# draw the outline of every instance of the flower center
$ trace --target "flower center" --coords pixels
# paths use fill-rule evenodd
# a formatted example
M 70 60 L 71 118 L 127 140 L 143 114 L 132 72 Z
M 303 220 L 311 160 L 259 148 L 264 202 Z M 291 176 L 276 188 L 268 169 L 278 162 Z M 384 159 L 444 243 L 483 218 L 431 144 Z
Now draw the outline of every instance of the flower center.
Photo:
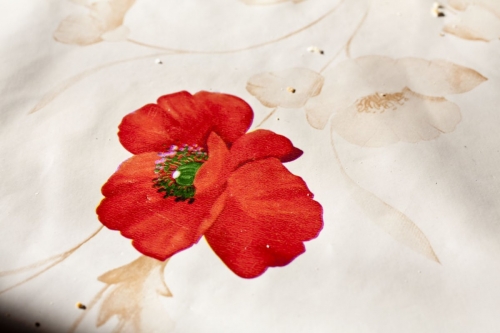
M 164 198 L 171 197 L 176 197 L 176 200 L 182 201 L 190 199 L 190 203 L 193 202 L 195 193 L 194 180 L 197 172 L 204 162 L 208 161 L 208 155 L 202 148 L 195 145 L 191 146 L 187 145 L 180 147 L 174 145 L 166 152 L 159 153 L 160 159 L 155 162 L 156 166 L 154 172 L 158 175 L 153 180 L 153 186 L 159 192 L 164 194 Z
M 404 105 L 404 102 L 409 99 L 404 95 L 404 91 L 399 93 L 376 93 L 365 97 L 356 101 L 356 107 L 358 112 L 373 113 L 383 113 L 386 109 L 390 109 L 395 110 L 400 106 Z

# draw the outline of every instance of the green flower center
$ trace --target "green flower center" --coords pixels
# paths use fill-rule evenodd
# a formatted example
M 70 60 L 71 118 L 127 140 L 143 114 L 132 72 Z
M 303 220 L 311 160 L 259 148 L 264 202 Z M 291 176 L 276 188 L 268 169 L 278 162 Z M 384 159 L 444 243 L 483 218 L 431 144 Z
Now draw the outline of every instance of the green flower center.
M 159 153 L 160 159 L 155 162 L 156 166 L 154 171 L 158 176 L 153 179 L 153 186 L 159 192 L 164 194 L 164 198 L 170 197 L 174 197 L 179 201 L 184 201 L 188 199 L 191 204 L 194 200 L 195 188 L 193 184 L 197 172 L 204 162 L 208 161 L 208 154 L 201 148 L 196 145 L 192 146 L 186 145 L 179 147 L 174 145 L 166 152 Z

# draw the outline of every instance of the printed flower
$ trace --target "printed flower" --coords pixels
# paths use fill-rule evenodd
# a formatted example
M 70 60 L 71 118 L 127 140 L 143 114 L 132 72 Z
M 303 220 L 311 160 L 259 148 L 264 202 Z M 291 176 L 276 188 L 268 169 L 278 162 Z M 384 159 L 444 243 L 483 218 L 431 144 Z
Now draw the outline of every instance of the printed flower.
M 444 31 L 455 35 L 461 38 L 471 40 L 478 40 L 489 41 L 500 38 L 500 1 L 496 0 L 448 0 L 449 5 L 453 8 L 459 11 L 455 17 L 444 27 Z
M 104 40 L 111 41 L 124 40 L 128 33 L 128 29 L 122 25 L 125 16 L 130 7 L 134 4 L 135 0 L 109 0 L 94 2 L 90 0 L 72 0 L 76 3 L 85 6 L 89 8 L 89 13 L 84 15 L 71 15 L 65 18 L 60 24 L 54 34 L 54 37 L 57 41 L 68 44 L 75 44 L 84 46 L 100 42 Z
M 259 130 L 244 134 L 252 123 L 253 113 L 248 104 L 236 97 L 223 94 L 200 92 L 194 95 L 184 92 L 159 97 L 157 104 L 149 104 L 126 116 L 119 127 L 119 138 L 125 148 L 136 155 L 123 163 L 102 188 L 104 198 L 97 209 L 100 221 L 110 229 L 119 230 L 123 236 L 132 239 L 134 247 L 142 253 L 159 260 L 164 260 L 196 243 L 204 236 L 214 251 L 231 270 L 241 277 L 250 278 L 260 275 L 269 267 L 286 265 L 305 250 L 303 242 L 315 238 L 322 227 L 322 210 L 302 179 L 290 173 L 281 163 L 297 159 L 302 153 L 287 138 L 266 130 Z
M 293 68 L 277 72 L 270 72 L 258 74 L 250 78 L 246 88 L 248 92 L 254 96 L 264 105 L 268 107 L 299 108 L 303 106 L 310 97 L 318 95 L 321 91 L 325 79 L 319 74 L 311 70 L 304 68 Z
M 331 128 L 348 141 L 361 146 L 376 147 L 398 142 L 415 142 L 434 139 L 441 134 L 452 132 L 461 120 L 460 107 L 441 96 L 452 94 L 458 94 L 471 90 L 487 79 L 471 69 L 440 60 L 428 61 L 416 58 L 395 59 L 379 56 L 367 56 L 351 60 L 346 60 L 325 74 L 325 84 L 320 95 L 309 100 L 306 105 L 307 119 L 314 128 L 323 129 L 333 113 Z

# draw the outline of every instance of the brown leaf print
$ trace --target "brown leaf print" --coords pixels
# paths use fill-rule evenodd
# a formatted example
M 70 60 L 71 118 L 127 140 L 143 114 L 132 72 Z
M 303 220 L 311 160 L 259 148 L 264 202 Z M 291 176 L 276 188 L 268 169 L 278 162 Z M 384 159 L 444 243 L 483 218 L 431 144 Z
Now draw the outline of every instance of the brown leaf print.
M 294 3 L 299 3 L 304 1 L 306 0 L 240 0 L 243 2 L 248 5 L 271 5 L 285 2 L 290 1 Z
M 461 119 L 460 109 L 457 105 L 446 100 L 443 95 L 462 93 L 471 90 L 487 79 L 471 69 L 440 60 L 429 61 L 416 58 L 395 59 L 379 56 L 367 56 L 351 60 L 346 60 L 325 74 L 325 84 L 320 95 L 309 100 L 306 105 L 307 119 L 313 127 L 323 129 L 332 114 L 331 130 L 336 132 L 349 142 L 362 146 L 377 147 L 399 142 L 413 142 L 433 140 L 443 133 L 448 133 L 454 130 Z
M 98 277 L 99 281 L 106 283 L 112 289 L 107 295 L 103 302 L 98 316 L 97 323 L 98 328 L 104 324 L 114 316 L 118 317 L 119 322 L 114 332 L 165 332 L 172 325 L 164 311 L 164 307 L 161 303 L 159 296 L 171 297 L 172 295 L 165 283 L 163 279 L 163 271 L 168 261 L 162 262 L 156 260 L 145 256 L 142 256 L 131 263 L 108 272 Z M 152 327 L 157 327 L 156 331 Z
M 481 40 L 486 42 L 500 38 L 500 1 L 496 0 L 448 0 L 449 6 L 459 11 L 456 13 L 450 13 L 452 18 L 445 26 L 443 30 L 448 33 L 455 35 L 460 38 L 470 40 Z
M 63 43 L 80 45 L 84 46 L 100 42 L 104 40 L 113 41 L 121 40 L 125 39 L 128 33 L 128 29 L 122 25 L 125 15 L 132 5 L 134 4 L 135 0 L 112 0 L 95 2 L 80 0 L 72 0 L 76 3 L 88 7 L 90 13 L 86 14 L 71 15 L 65 18 L 60 24 L 54 33 L 55 40 Z
M 429 259 L 438 263 L 440 262 L 429 241 L 425 235 L 415 223 L 407 216 L 382 200 L 372 193 L 359 187 L 358 187 L 351 193 L 354 200 L 368 217 L 394 239 L 414 251 L 424 256 Z
M 255 75 L 249 79 L 246 88 L 248 92 L 254 96 L 264 105 L 268 107 L 299 108 L 305 105 L 308 99 L 319 94 L 323 86 L 324 78 L 319 74 L 311 70 L 304 68 L 293 68 L 275 72 L 268 72 Z
M 58 254 L 42 260 L 36 262 L 13 270 L 5 271 L 0 271 L 0 277 L 19 274 L 21 273 L 32 272 L 26 277 L 20 281 L 8 287 L 6 287 L 0 290 L 0 295 L 14 289 L 27 283 L 50 270 L 62 262 L 75 253 L 78 249 L 84 245 L 96 236 L 103 228 L 101 225 L 98 229 L 85 239 L 79 243 L 68 250 Z

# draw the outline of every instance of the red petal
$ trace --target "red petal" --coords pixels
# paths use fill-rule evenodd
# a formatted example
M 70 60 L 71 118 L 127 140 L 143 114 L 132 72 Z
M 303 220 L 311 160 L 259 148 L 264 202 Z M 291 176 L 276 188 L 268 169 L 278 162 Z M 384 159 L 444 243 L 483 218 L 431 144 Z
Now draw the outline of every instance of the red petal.
M 247 132 L 253 120 L 253 111 L 249 105 L 243 100 L 235 96 L 218 93 L 211 93 L 204 91 L 200 91 L 193 96 L 198 104 L 206 105 L 212 115 L 212 119 L 213 125 L 210 130 L 218 134 L 225 142 L 231 144 Z
M 225 193 L 226 197 L 225 205 L 215 222 L 205 233 L 205 237 L 212 248 L 228 267 L 239 276 L 246 278 L 252 278 L 260 275 L 269 267 L 286 265 L 299 255 L 305 251 L 303 242 L 317 237 L 323 225 L 322 218 L 322 208 L 317 202 L 313 200 L 313 196 L 302 179 L 293 175 L 275 157 L 248 163 L 232 173 L 228 180 L 228 186 Z
M 149 104 L 136 111 L 125 116 L 119 126 L 119 131 L 118 135 L 121 143 L 127 150 L 134 154 L 138 154 L 146 152 L 157 152 L 166 151 L 172 144 L 180 144 L 175 140 L 178 138 L 183 138 L 184 134 L 178 123 L 163 109 L 155 104 Z
M 222 195 L 226 187 L 226 181 L 230 171 L 226 166 L 229 154 L 227 147 L 223 140 L 216 134 L 212 132 L 207 141 L 209 157 L 208 161 L 203 164 L 197 173 L 194 182 L 196 192 L 195 197 L 207 202 L 213 202 L 209 215 L 204 219 L 203 224 L 199 227 L 201 233 L 204 233 L 213 223 L 224 207 L 225 196 Z
M 124 117 L 119 127 L 119 134 L 120 141 L 125 148 L 134 154 L 154 151 L 155 152 L 166 151 L 171 145 L 190 144 L 197 144 L 201 146 L 206 146 L 206 141 L 211 131 L 218 133 L 225 142 L 230 144 L 246 132 L 252 122 L 253 112 L 248 104 L 235 96 L 217 93 L 200 92 L 194 95 L 184 91 L 163 96 L 158 99 L 157 104 L 149 104 Z
M 229 171 L 226 165 L 229 157 L 229 152 L 225 143 L 218 135 L 212 132 L 207 141 L 208 151 L 209 157 L 208 161 L 203 164 L 197 173 L 194 181 L 194 185 L 196 189 L 196 195 L 202 195 L 207 192 L 211 192 L 212 196 L 217 196 L 222 193 L 225 188 L 226 181 L 229 174 Z
M 153 184 L 155 161 L 159 156 L 155 153 L 147 153 L 134 156 L 122 164 L 117 171 L 102 188 L 102 192 L 105 197 L 97 209 L 99 220 L 107 227 L 113 230 L 119 230 L 123 236 L 133 239 L 133 244 L 139 252 L 159 260 L 164 260 L 176 253 L 193 245 L 199 240 L 202 234 L 199 230 L 205 216 L 209 214 L 211 203 L 196 199 L 192 204 L 186 202 L 176 202 L 173 197 L 164 199 L 162 194 L 157 192 L 152 186 Z
M 283 136 L 267 130 L 256 130 L 241 137 L 235 142 L 231 148 L 231 167 L 233 169 L 247 162 L 271 157 L 275 157 L 279 159 L 283 162 L 286 162 L 294 160 L 302 155 L 302 151 L 294 146 L 289 139 Z

